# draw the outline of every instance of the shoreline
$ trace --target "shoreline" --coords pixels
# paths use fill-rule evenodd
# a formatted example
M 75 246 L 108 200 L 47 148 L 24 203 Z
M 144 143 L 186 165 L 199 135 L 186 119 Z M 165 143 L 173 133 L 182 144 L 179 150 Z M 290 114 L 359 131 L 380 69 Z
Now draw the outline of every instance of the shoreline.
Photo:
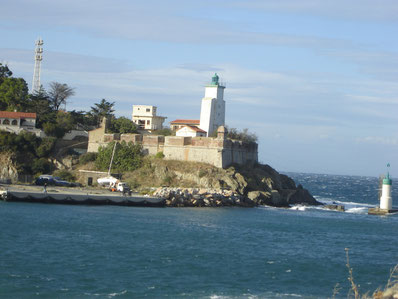
M 43 203 L 60 204 L 103 205 L 135 206 L 154 207 L 242 207 L 248 208 L 265 205 L 266 206 L 289 208 L 291 206 L 279 205 L 269 205 L 255 199 L 244 196 L 230 190 L 222 189 L 218 190 L 209 188 L 178 188 L 160 187 L 153 191 L 153 196 L 145 195 L 135 192 L 130 195 L 125 195 L 119 192 L 112 192 L 106 189 L 81 187 L 72 187 L 49 186 L 45 193 L 43 186 L 9 184 L 11 185 L 0 184 L 0 200 L 4 201 L 17 202 Z M 303 204 L 309 206 L 311 204 Z

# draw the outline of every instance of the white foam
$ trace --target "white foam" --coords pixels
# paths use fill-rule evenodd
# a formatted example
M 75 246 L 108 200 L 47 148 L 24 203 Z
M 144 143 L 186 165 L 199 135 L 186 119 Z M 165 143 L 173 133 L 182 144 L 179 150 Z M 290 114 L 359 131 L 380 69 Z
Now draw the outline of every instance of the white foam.
M 123 295 L 123 294 L 127 293 L 127 290 L 125 290 L 123 291 L 118 293 L 114 293 L 108 294 L 108 297 L 111 298 L 119 295 Z
M 346 209 L 347 214 L 348 213 L 359 214 L 367 214 L 368 212 L 368 208 L 364 207 L 354 207 L 356 208 L 352 208 Z
M 292 206 L 290 209 L 292 210 L 305 211 L 307 207 L 306 206 L 298 205 L 294 205 L 296 206 Z

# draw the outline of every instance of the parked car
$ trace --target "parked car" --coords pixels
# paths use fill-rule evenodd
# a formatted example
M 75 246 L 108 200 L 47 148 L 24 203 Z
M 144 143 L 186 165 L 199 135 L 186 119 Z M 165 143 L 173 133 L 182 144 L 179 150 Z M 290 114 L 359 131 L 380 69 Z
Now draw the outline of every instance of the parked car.
M 40 175 L 39 178 L 36 179 L 35 184 L 43 186 L 44 184 L 48 185 L 61 186 L 70 187 L 74 184 L 64 180 L 61 179 L 61 178 L 50 175 Z

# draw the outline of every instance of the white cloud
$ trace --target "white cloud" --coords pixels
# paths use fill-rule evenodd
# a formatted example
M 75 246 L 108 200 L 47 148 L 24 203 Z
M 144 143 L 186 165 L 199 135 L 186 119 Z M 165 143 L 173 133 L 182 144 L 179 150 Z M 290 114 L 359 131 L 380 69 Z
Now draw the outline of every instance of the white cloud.
M 224 13 L 225 8 L 234 9 L 234 5 L 227 1 L 216 3 L 212 1 L 200 1 L 196 2 L 178 1 L 165 2 L 157 1 L 148 1 L 141 3 L 118 0 L 120 1 L 100 0 L 95 2 L 75 0 L 52 1 L 44 0 L 39 1 L 21 0 L 15 0 L 3 5 L 0 14 L 2 20 L 17 28 L 30 28 L 34 25 L 38 31 L 52 29 L 81 32 L 95 36 L 151 41 L 203 44 L 256 44 L 327 49 L 340 49 L 356 47 L 348 40 L 322 37 L 318 36 L 272 33 L 251 30 L 247 28 L 236 29 L 229 20 L 216 19 L 208 17 L 204 14 L 197 17 L 195 11 L 206 11 L 210 5 Z
M 374 144 L 393 145 L 398 145 L 398 138 L 391 137 L 373 136 L 368 136 L 364 137 L 357 138 L 354 140 L 358 143 L 370 143 Z
M 398 22 L 398 4 L 396 0 L 381 0 L 377 1 L 371 0 L 352 0 L 348 1 L 344 0 L 282 0 L 269 0 L 265 1 L 259 0 L 248 0 L 246 1 L 234 1 L 233 4 L 238 7 L 251 9 L 256 11 L 260 10 L 268 12 L 273 12 L 290 13 L 308 15 L 319 15 L 336 18 L 354 20 L 389 21 Z
M 352 63 L 356 65 L 359 72 L 366 74 L 378 79 L 396 81 L 398 80 L 398 57 L 397 52 L 390 52 L 372 49 L 361 46 L 363 47 L 327 50 L 325 49 L 320 52 L 324 55 L 327 55 L 336 58 L 341 61 Z
M 349 94 L 345 96 L 349 99 L 353 99 L 352 100 L 358 103 L 373 103 L 381 105 L 384 104 L 391 104 L 398 105 L 398 97 L 396 98 L 385 98 L 380 96 L 376 96 L 356 95 L 351 95 Z

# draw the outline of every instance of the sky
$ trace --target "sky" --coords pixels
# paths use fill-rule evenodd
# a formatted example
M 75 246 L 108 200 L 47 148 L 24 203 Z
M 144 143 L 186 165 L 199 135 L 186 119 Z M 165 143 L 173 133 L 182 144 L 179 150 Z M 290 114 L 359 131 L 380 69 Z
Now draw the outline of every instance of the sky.
M 159 115 L 167 117 L 166 124 L 175 119 L 199 119 L 201 102 L 205 86 L 216 72 L 225 84 L 226 126 L 242 129 L 247 128 L 258 136 L 260 162 L 270 165 L 279 171 L 353 175 L 377 176 L 385 172 L 387 163 L 391 164 L 390 174 L 398 178 L 398 0 L 248 0 L 244 1 L 228 0 L 209 1 L 171 0 L 166 1 L 154 0 L 141 1 L 123 0 L 0 0 L 0 62 L 8 64 L 15 76 L 24 78 L 31 88 L 33 72 L 35 40 L 40 36 L 44 41 L 41 81 L 45 89 L 52 80 L 75 88 L 75 93 L 65 108 L 88 111 L 103 98 L 115 104 L 116 115 L 130 118 L 133 104 L 155 105 Z

